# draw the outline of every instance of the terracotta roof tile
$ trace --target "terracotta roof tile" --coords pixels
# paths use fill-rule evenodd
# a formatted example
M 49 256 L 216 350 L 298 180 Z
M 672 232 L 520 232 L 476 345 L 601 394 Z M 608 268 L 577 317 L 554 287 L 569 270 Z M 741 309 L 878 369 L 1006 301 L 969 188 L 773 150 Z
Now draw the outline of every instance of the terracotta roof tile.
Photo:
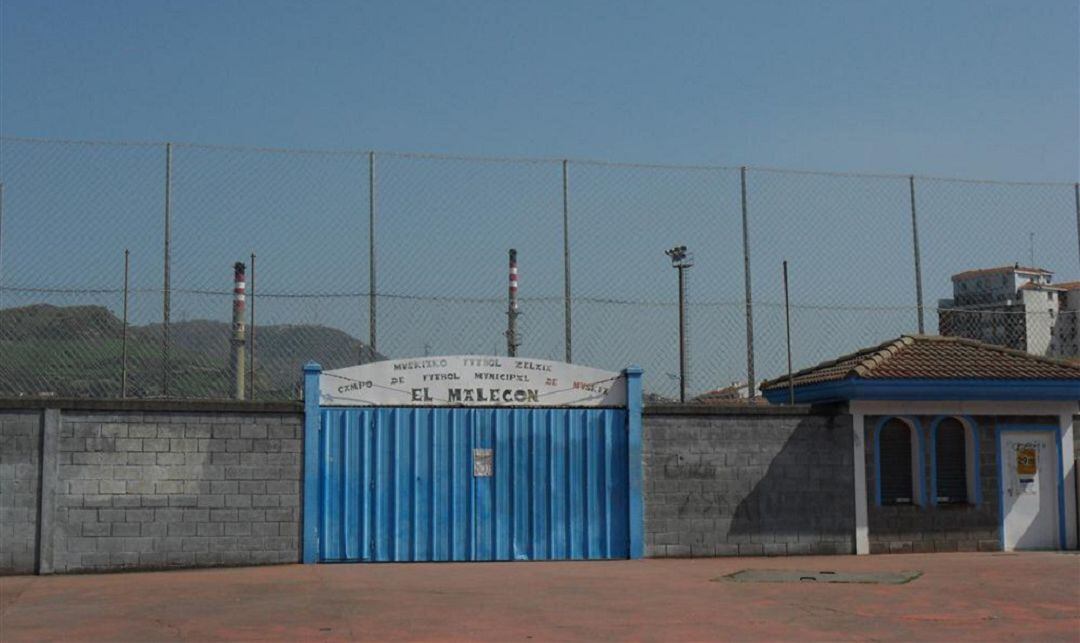
M 839 380 L 851 377 L 867 379 L 1029 379 L 1080 380 L 1080 366 L 1063 361 L 1035 356 L 1019 351 L 963 338 L 916 335 L 906 336 L 793 373 L 792 378 L 796 386 Z M 787 375 L 761 383 L 762 390 L 788 386 Z
M 692 399 L 691 402 L 701 404 L 729 404 L 733 402 L 746 401 L 745 392 L 749 387 L 745 384 L 736 384 L 730 386 L 706 392 Z
M 1071 282 L 1062 282 L 1054 285 L 1058 288 L 1062 290 L 1072 291 L 1073 290 L 1080 290 L 1080 281 L 1073 281 Z

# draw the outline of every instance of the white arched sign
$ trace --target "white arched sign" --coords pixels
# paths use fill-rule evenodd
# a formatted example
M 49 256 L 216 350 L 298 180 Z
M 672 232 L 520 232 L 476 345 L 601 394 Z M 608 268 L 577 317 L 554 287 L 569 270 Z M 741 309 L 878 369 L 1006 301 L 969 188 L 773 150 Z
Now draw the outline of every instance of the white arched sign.
M 320 405 L 325 406 L 493 406 L 526 407 L 546 406 L 619 407 L 627 405 L 624 374 L 548 360 L 494 356 L 455 355 L 389 360 L 322 372 L 320 379 Z

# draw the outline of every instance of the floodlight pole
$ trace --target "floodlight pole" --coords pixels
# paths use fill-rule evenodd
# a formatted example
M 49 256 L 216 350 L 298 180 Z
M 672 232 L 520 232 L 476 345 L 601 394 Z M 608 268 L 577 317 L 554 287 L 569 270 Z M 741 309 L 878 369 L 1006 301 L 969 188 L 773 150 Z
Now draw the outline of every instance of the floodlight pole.
M 688 266 L 682 265 L 676 266 L 678 273 L 679 305 L 679 357 L 680 363 L 679 367 L 680 385 L 680 403 L 685 403 L 686 399 L 687 370 L 686 359 L 686 344 L 685 285 L 685 271 Z
M 672 265 L 678 272 L 678 299 L 679 373 L 680 403 L 685 403 L 688 376 L 686 330 L 686 299 L 685 295 L 686 285 L 685 271 L 693 265 L 693 259 L 687 254 L 685 246 L 677 246 L 664 253 L 671 259 Z

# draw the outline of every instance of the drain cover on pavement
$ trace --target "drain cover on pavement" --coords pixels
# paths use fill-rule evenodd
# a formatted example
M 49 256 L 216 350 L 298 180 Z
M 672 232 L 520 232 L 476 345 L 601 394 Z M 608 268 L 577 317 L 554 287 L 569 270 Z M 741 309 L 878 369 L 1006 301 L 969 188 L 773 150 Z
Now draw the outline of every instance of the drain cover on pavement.
M 919 577 L 922 573 L 917 571 L 883 572 L 848 572 L 750 569 L 740 571 L 714 579 L 714 581 L 745 582 L 770 582 L 774 583 L 795 582 L 843 583 L 878 584 L 902 584 L 907 583 Z

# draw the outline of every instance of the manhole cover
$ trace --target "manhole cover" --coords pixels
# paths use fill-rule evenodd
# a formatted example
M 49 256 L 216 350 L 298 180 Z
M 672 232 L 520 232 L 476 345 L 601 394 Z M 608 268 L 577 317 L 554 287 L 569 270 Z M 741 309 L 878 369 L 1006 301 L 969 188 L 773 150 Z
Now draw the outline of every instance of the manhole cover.
M 787 582 L 883 584 L 902 584 L 907 583 L 919 577 L 922 573 L 917 571 L 883 572 L 850 572 L 783 570 L 752 569 L 740 571 L 714 579 L 714 581 L 783 583 Z

